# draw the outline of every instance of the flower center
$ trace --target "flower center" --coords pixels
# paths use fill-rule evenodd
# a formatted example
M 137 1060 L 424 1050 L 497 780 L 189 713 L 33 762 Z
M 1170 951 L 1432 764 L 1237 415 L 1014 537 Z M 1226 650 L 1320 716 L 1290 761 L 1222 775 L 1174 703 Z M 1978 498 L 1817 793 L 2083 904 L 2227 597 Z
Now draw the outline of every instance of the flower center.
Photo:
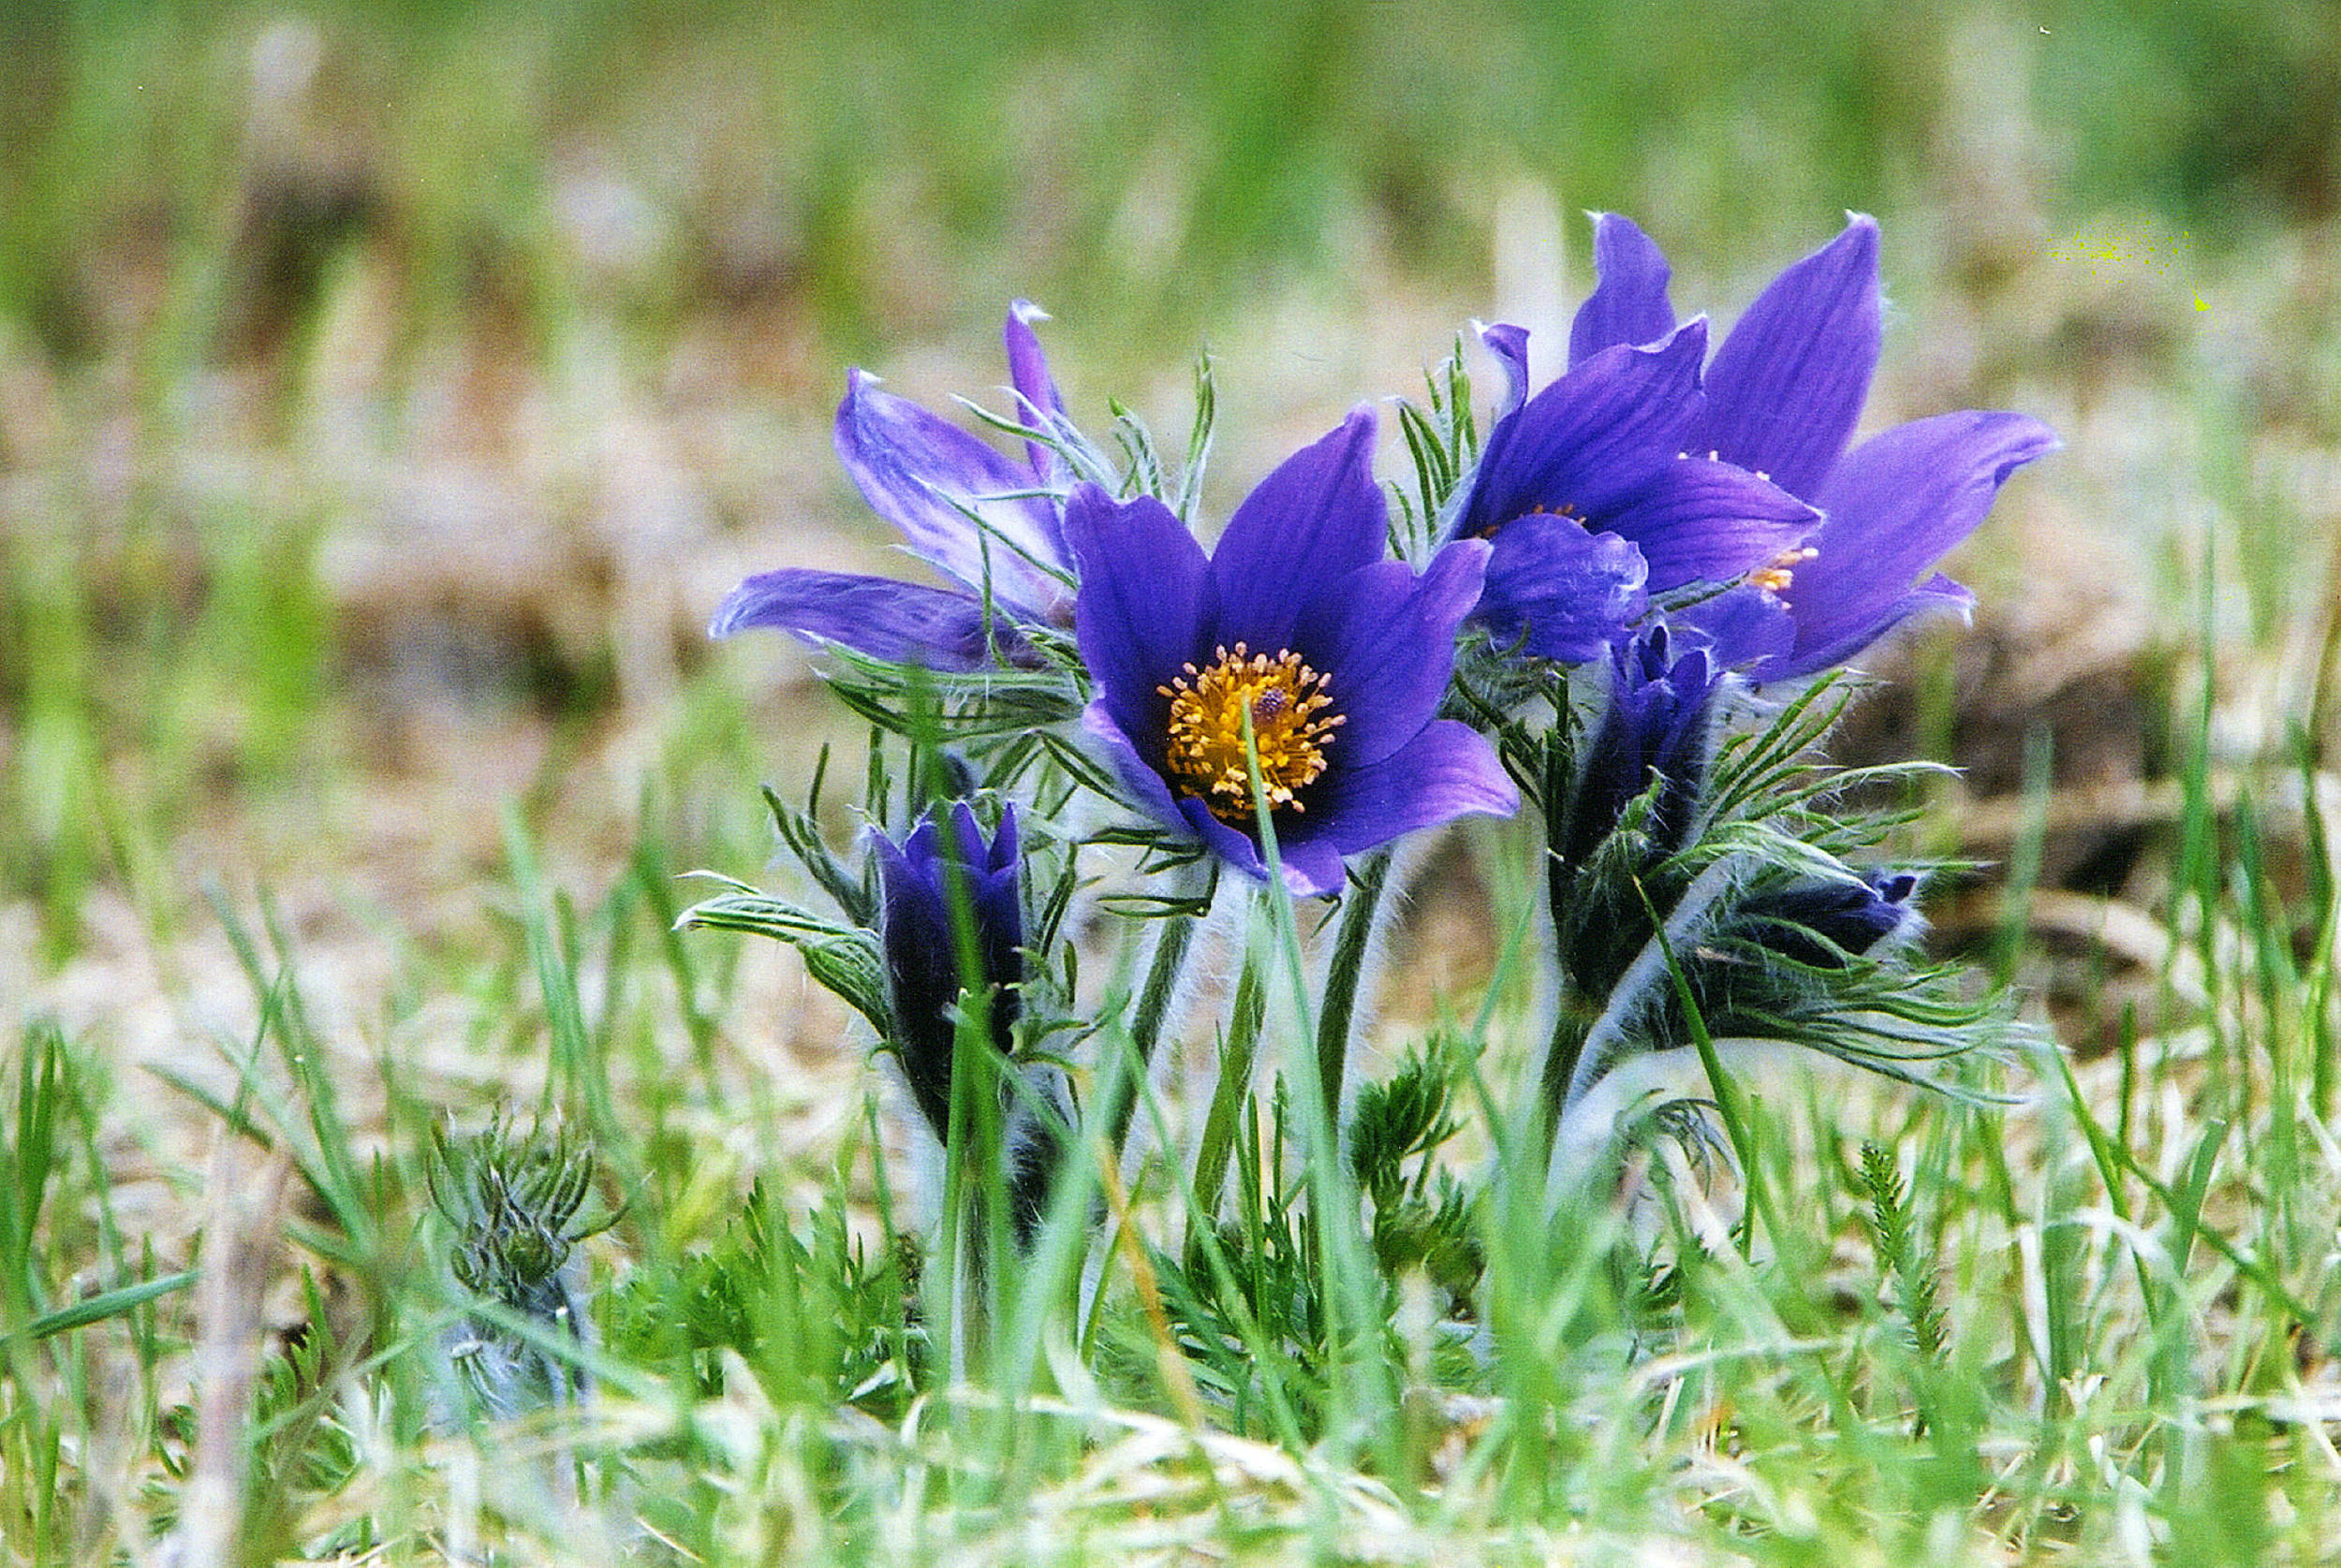
M 1272 655 L 1252 653 L 1241 640 L 1231 650 L 1219 646 L 1208 668 L 1186 663 L 1184 675 L 1156 691 L 1170 699 L 1167 757 L 1168 770 L 1224 821 L 1247 824 L 1254 817 L 1250 776 L 1244 742 L 1244 718 L 1249 715 L 1264 793 L 1272 809 L 1304 810 L 1296 793 L 1323 774 L 1333 730 L 1346 722 L 1346 715 L 1330 711 L 1329 680 L 1288 649 Z
M 1783 551 L 1766 565 L 1749 573 L 1746 580 L 1774 595 L 1785 594 L 1793 584 L 1793 568 L 1818 556 L 1818 550 L 1810 547 L 1793 547 Z

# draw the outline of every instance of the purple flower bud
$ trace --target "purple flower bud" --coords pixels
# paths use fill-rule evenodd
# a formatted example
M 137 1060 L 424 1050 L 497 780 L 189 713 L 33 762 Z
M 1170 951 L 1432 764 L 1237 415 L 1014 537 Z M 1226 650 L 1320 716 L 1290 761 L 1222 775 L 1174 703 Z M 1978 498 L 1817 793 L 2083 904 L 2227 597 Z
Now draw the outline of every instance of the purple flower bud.
M 990 991 L 987 1035 L 1003 1054 L 1010 1048 L 1023 973 L 1018 829 L 1013 806 L 1004 807 L 999 832 L 987 843 L 967 802 L 959 801 L 941 824 L 928 813 L 899 845 L 882 833 L 872 835 L 880 871 L 880 932 L 894 1019 L 891 1041 L 918 1109 L 940 1139 L 948 1140 L 952 1062 L 958 1030 L 954 1016 L 967 992 Z M 954 901 L 964 899 L 980 974 L 964 974 L 953 917 Z
M 1659 782 L 1645 826 L 1656 859 L 1681 848 L 1697 810 L 1713 746 L 1717 695 L 1727 681 L 1702 646 L 1678 653 L 1668 628 L 1661 624 L 1611 648 L 1610 706 L 1587 748 L 1584 767 L 1558 847 L 1565 866 L 1582 866 L 1618 825 L 1631 804 Z
M 1914 872 L 1875 869 L 1855 880 L 1800 883 L 1747 900 L 1735 911 L 1734 927 L 1775 954 L 1811 969 L 1835 969 L 1916 930 L 1921 919 L 1912 903 L 1920 880 Z

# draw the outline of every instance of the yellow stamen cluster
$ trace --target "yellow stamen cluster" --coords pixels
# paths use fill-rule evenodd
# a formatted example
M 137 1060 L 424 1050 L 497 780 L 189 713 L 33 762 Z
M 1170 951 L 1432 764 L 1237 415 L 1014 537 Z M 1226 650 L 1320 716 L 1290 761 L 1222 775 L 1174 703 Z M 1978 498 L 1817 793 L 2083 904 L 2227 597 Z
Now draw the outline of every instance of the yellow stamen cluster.
M 1346 715 L 1329 711 L 1328 679 L 1288 649 L 1272 655 L 1253 653 L 1239 640 L 1232 650 L 1220 646 L 1207 669 L 1186 663 L 1185 675 L 1156 690 L 1170 700 L 1167 767 L 1223 821 L 1246 824 L 1253 819 L 1251 782 L 1244 742 L 1244 716 L 1249 714 L 1263 789 L 1272 809 L 1304 810 L 1296 794 L 1324 773 L 1333 730 L 1346 722 Z
M 1793 567 L 1817 557 L 1818 550 L 1810 547 L 1796 547 L 1783 551 L 1766 565 L 1750 573 L 1747 581 L 1775 594 L 1785 594 L 1793 583 Z

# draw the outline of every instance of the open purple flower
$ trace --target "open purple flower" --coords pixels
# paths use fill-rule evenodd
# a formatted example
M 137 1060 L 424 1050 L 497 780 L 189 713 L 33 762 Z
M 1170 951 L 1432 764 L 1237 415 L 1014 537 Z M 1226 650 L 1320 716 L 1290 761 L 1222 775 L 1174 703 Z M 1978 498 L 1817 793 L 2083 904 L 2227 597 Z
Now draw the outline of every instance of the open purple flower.
M 1071 569 L 1060 520 L 1064 472 L 1051 447 L 1028 441 L 1024 462 L 1010 459 L 981 439 L 877 387 L 876 379 L 856 369 L 837 414 L 834 441 L 840 460 L 872 508 L 902 530 L 910 550 L 957 584 L 940 588 L 857 574 L 790 568 L 748 577 L 724 599 L 709 630 L 718 639 L 750 627 L 772 627 L 814 643 L 832 642 L 872 656 L 951 671 L 980 669 L 1022 646 L 1018 625 L 1065 625 L 1072 600 Z M 1043 314 L 1021 300 L 1011 307 L 1003 334 L 1020 416 L 1037 429 L 1053 429 L 1063 422 L 1062 403 L 1031 325 Z
M 999 831 L 988 843 L 967 802 L 956 802 L 944 824 L 925 815 L 899 845 L 883 832 L 870 835 L 880 874 L 880 935 L 894 1023 L 891 1040 L 918 1109 L 941 1139 L 948 1136 L 952 1061 L 958 1030 L 953 1015 L 964 991 L 988 987 L 992 996 L 988 1033 L 994 1045 L 1006 1053 L 1020 1006 L 1017 989 L 1023 978 L 1022 904 L 1019 887 L 1019 831 L 1013 806 L 1004 807 Z M 953 922 L 953 901 L 966 899 L 980 975 L 964 974 Z
M 1571 664 L 1591 661 L 1645 614 L 1649 597 L 1701 582 L 1728 582 L 1774 559 L 1811 532 L 1818 517 L 1812 507 L 1767 479 L 1729 462 L 1715 462 L 1692 438 L 1705 416 L 1699 372 L 1707 344 L 1703 321 L 1674 329 L 1671 318 L 1645 346 L 1623 340 L 1576 358 L 1568 373 L 1529 398 L 1525 330 L 1509 325 L 1488 328 L 1481 336 L 1506 371 L 1509 386 L 1453 527 L 1454 538 L 1487 538 L 1494 546 L 1484 595 L 1473 617 L 1500 644 Z M 1615 330 L 1633 332 L 1644 324 L 1619 320 Z
M 1135 800 L 1158 820 L 1253 876 L 1265 877 L 1244 731 L 1247 716 L 1287 884 L 1296 895 L 1332 894 L 1343 886 L 1343 857 L 1467 813 L 1511 813 L 1519 798 L 1489 742 L 1462 723 L 1434 717 L 1451 674 L 1455 631 L 1479 596 L 1491 548 L 1474 539 L 1444 547 L 1419 578 L 1405 562 L 1385 559 L 1386 502 L 1370 471 L 1376 419 L 1364 409 L 1280 465 L 1238 507 L 1211 556 L 1169 508 L 1148 496 L 1119 503 L 1091 485 L 1076 487 L 1066 507 L 1065 530 L 1081 568 L 1076 640 L 1098 690 L 1083 718 Z
M 1703 406 L 1685 435 L 1686 448 L 1759 474 L 1820 508 L 1825 520 L 1794 551 L 1754 565 L 1745 582 L 1679 618 L 1711 636 L 1719 660 L 1773 681 L 1808 675 L 1846 661 L 1909 617 L 1937 608 L 1966 612 L 1973 595 L 1940 573 L 1919 578 L 1980 523 L 2010 474 L 2061 445 L 2047 428 L 2025 415 L 1969 410 L 1906 423 L 1849 447 L 1881 347 L 1877 230 L 1875 220 L 1856 213 L 1840 236 L 1780 273 L 1735 325 L 1705 368 Z M 1596 254 L 1600 284 L 1580 309 L 1571 332 L 1572 377 L 1627 345 L 1675 340 L 1668 266 L 1657 246 L 1627 218 L 1606 213 L 1597 218 Z

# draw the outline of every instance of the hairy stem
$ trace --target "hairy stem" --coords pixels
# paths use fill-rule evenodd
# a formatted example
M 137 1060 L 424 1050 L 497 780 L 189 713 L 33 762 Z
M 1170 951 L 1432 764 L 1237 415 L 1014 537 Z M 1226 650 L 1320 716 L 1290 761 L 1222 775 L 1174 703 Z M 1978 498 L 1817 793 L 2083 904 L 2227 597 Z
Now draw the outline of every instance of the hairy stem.
M 1351 1028 L 1367 954 L 1392 861 L 1392 851 L 1384 848 L 1364 857 L 1352 877 L 1352 886 L 1344 908 L 1318 1020 L 1317 1056 L 1327 1115 L 1338 1118 Z

